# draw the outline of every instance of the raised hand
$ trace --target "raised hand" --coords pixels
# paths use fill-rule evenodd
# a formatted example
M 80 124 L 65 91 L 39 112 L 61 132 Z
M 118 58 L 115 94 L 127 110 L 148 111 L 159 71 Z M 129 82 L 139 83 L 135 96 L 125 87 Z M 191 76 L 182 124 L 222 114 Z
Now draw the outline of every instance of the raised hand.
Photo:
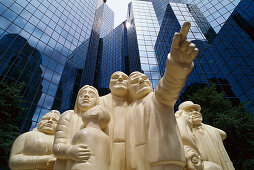
M 187 65 L 191 64 L 197 55 L 199 51 L 198 50 L 194 44 L 187 40 L 186 39 L 188 33 L 191 25 L 190 22 L 185 22 L 182 27 L 180 33 L 176 32 L 174 36 L 171 48 L 170 57 L 170 59 L 173 59 L 173 61 L 179 64 Z

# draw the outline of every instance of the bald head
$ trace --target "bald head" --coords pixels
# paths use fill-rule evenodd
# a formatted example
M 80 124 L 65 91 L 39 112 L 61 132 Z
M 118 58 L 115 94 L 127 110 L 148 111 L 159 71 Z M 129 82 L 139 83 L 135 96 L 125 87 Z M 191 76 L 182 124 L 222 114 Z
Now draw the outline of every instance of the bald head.
M 116 96 L 125 98 L 127 95 L 128 90 L 127 85 L 128 85 L 129 77 L 124 73 L 120 71 L 116 71 L 118 72 L 114 72 L 111 76 L 109 87 L 111 91 L 112 94 Z

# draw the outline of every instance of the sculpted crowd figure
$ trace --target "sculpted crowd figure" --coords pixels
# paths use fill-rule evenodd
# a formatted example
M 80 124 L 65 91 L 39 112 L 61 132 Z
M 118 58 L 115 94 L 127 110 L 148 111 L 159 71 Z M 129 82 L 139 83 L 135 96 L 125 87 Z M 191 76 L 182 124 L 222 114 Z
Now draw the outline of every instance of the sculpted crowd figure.
M 40 155 L 45 155 L 49 154 L 51 157 L 44 161 L 44 166 L 39 167 L 40 163 L 39 159 L 32 164 L 31 169 L 43 169 L 54 166 L 54 170 L 146 170 L 181 170 L 185 169 L 190 170 L 194 169 L 201 170 L 217 170 L 234 168 L 225 152 L 213 152 L 212 148 L 206 149 L 211 143 L 216 150 L 223 147 L 222 141 L 225 137 L 225 133 L 220 130 L 201 123 L 202 118 L 198 125 L 194 119 L 200 119 L 196 117 L 192 119 L 191 113 L 181 111 L 174 114 L 173 108 L 177 100 L 181 90 L 185 84 L 187 77 L 194 67 L 193 61 L 198 54 L 198 50 L 195 45 L 186 39 L 190 26 L 190 22 L 185 22 L 180 32 L 175 34 L 171 48 L 171 52 L 167 58 L 165 72 L 154 92 L 151 83 L 146 75 L 137 71 L 133 72 L 128 77 L 125 73 L 118 71 L 112 74 L 109 86 L 111 93 L 105 96 L 99 97 L 98 92 L 94 87 L 86 85 L 79 90 L 76 101 L 74 110 L 68 110 L 62 114 L 57 125 L 53 148 L 53 156 L 52 151 L 47 153 L 41 152 Z M 10 167 L 19 169 L 15 167 L 22 167 L 14 157 L 16 155 L 23 152 L 14 150 L 10 158 Z M 201 128 L 206 130 L 206 136 L 203 136 L 196 130 Z M 219 144 L 212 143 L 212 140 L 220 140 Z M 183 110 L 187 108 L 180 105 L 178 110 Z M 205 137 L 212 139 L 205 143 Z M 32 152 L 36 151 L 36 148 L 31 148 Z M 53 141 L 53 135 L 51 141 L 51 148 Z M 13 148 L 17 148 L 14 143 Z M 29 166 L 24 165 L 25 169 Z M 27 133 L 36 133 L 33 131 Z M 207 152 L 211 152 L 210 156 Z
M 233 165 L 223 145 L 223 141 L 226 137 L 226 133 L 219 129 L 206 124 L 202 123 L 201 106 L 190 101 L 186 101 L 179 105 L 179 109 L 176 113 L 176 119 L 179 127 L 182 140 L 185 147 L 189 147 L 193 149 L 202 159 L 204 163 L 203 169 L 206 170 L 210 169 L 213 170 L 234 170 Z
M 37 127 L 33 131 L 27 132 L 19 136 L 13 143 L 9 160 L 9 166 L 11 170 L 33 170 L 37 169 L 44 170 L 52 170 L 55 164 L 56 158 L 53 154 L 53 148 L 52 150 L 53 145 L 54 137 L 58 120 L 59 120 L 60 114 L 57 110 L 52 110 L 52 111 L 44 115 L 39 122 Z
M 78 93 L 75 105 L 74 110 L 69 110 L 63 113 L 60 118 L 58 123 L 54 141 L 53 152 L 57 158 L 56 163 L 54 167 L 55 170 L 65 170 L 66 168 L 67 160 L 71 160 L 75 162 L 84 162 L 89 159 L 91 154 L 89 149 L 86 144 L 71 145 L 71 143 L 74 136 L 82 127 L 83 125 L 82 119 L 82 115 L 91 108 L 99 103 L 99 97 L 97 89 L 88 85 L 86 85 L 80 89 Z
M 90 149 L 91 153 L 91 155 L 88 161 L 84 162 L 74 162 L 73 160 L 69 159 L 67 162 L 67 168 L 65 169 L 72 170 L 109 170 L 110 158 L 110 140 L 108 136 L 101 130 L 103 129 L 107 126 L 110 120 L 110 117 L 108 113 L 104 107 L 100 105 L 97 105 L 86 111 L 82 117 L 82 120 L 84 124 L 84 128 L 78 131 L 74 136 L 71 143 L 73 145 L 85 144 Z
M 111 152 L 110 165 L 110 170 L 123 170 L 127 169 L 148 170 L 163 170 L 177 170 L 183 169 L 185 162 L 185 157 L 181 139 L 173 112 L 173 107 L 186 80 L 193 67 L 193 61 L 199 51 L 192 42 L 185 40 L 191 24 L 187 21 L 183 26 L 180 33 L 176 33 L 172 43 L 171 52 L 168 56 L 165 72 L 154 93 L 149 80 L 145 74 L 138 72 L 133 72 L 129 77 L 125 74 L 121 72 L 116 72 L 112 74 L 109 87 L 110 87 L 111 93 L 100 98 L 98 103 L 95 96 L 99 97 L 96 91 L 93 100 L 90 100 L 90 94 L 86 95 L 90 103 L 82 104 L 83 98 L 86 94 L 83 95 L 84 87 L 79 91 L 74 111 L 66 111 L 61 117 L 58 123 L 53 152 L 57 157 L 56 165 L 54 169 L 66 169 L 66 162 L 70 159 L 76 162 L 84 162 L 90 159 L 91 153 L 90 149 L 86 144 L 71 145 L 72 137 L 81 129 L 82 123 L 81 115 L 89 109 L 97 104 L 104 106 L 110 114 L 111 120 L 108 126 L 104 131 L 109 137 L 111 142 L 110 147 Z M 92 87 L 86 88 L 92 91 Z

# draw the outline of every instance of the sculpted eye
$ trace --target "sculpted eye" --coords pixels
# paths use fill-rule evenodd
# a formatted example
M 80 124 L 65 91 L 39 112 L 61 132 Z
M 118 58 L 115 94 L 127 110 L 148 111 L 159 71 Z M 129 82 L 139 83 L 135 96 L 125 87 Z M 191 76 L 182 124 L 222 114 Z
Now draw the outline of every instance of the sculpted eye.
M 118 79 L 119 77 L 119 75 L 116 75 L 112 76 L 112 79 Z
M 147 80 L 149 78 L 145 75 L 143 75 L 142 78 L 143 80 Z
M 89 94 L 91 97 L 95 97 L 97 95 L 93 92 L 89 92 Z
M 131 82 L 131 84 L 135 84 L 138 83 L 138 78 L 134 79 L 132 79 Z
M 125 80 L 126 80 L 130 79 L 125 75 L 124 75 L 121 77 Z

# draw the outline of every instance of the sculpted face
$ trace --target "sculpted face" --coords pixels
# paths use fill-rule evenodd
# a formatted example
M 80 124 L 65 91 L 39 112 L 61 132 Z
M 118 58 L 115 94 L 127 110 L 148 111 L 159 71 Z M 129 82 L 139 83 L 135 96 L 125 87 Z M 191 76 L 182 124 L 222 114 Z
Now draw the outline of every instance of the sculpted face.
M 186 110 L 186 113 L 190 118 L 191 119 L 194 126 L 196 125 L 196 126 L 201 124 L 202 120 L 202 116 L 200 112 L 199 112 L 197 108 L 193 107 L 194 108 L 188 108 L 190 109 Z
M 114 73 L 113 73 L 111 77 L 109 87 L 111 91 L 111 93 L 117 96 L 121 97 L 125 97 L 127 94 L 127 89 L 128 91 L 127 87 L 129 79 L 129 78 L 125 73 L 118 71 Z
M 80 110 L 82 111 L 86 111 L 92 107 L 96 105 L 98 95 L 97 97 L 97 95 L 96 90 L 88 86 L 89 87 L 85 88 L 79 93 L 78 98 L 78 105 Z
M 60 114 L 58 111 L 54 110 L 52 110 L 52 111 L 44 115 L 41 119 L 38 124 L 38 130 L 47 134 L 53 134 L 55 133 L 58 120 L 59 120 Z
M 128 89 L 129 91 L 130 97 L 132 100 L 139 99 L 145 96 L 151 92 L 152 92 L 152 87 L 150 82 L 148 78 L 145 74 L 138 72 L 133 72 L 130 76 Z

